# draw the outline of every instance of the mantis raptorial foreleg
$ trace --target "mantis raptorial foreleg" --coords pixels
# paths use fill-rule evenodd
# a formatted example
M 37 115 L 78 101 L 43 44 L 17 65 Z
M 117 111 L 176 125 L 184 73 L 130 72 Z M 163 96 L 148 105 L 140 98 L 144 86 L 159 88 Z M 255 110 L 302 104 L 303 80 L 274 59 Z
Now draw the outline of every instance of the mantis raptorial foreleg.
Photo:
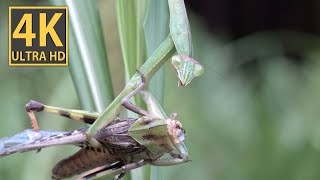
M 176 158 L 172 157 L 170 158 L 160 158 L 150 162 L 151 165 L 158 166 L 171 166 L 184 163 L 189 161 L 190 160 L 180 158 Z

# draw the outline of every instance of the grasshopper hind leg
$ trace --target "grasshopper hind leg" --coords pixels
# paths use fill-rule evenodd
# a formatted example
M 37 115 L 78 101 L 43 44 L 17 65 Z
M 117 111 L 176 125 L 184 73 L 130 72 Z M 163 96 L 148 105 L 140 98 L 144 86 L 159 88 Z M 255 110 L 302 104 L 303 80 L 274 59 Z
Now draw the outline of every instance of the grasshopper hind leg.
M 92 169 L 90 173 L 84 173 L 85 175 L 79 178 L 82 179 L 88 180 L 96 178 L 97 174 L 102 173 L 102 172 L 110 170 L 115 169 L 121 168 L 125 164 L 121 161 L 118 162 L 113 164 L 109 166 L 107 166 L 103 168 L 97 169 L 96 171 L 92 171 Z M 117 177 L 118 178 L 121 179 L 125 174 L 124 172 L 123 175 L 121 174 Z M 120 178 L 118 177 L 121 175 L 122 175 Z
M 83 123 L 93 124 L 95 121 L 101 114 L 96 112 L 92 112 L 81 110 L 68 109 L 51 106 L 46 105 L 40 102 L 34 101 L 35 100 L 30 100 L 26 105 L 26 110 L 29 116 L 34 131 L 39 131 L 39 128 L 34 112 L 45 112 L 61 116 L 78 121 L 85 122 Z M 88 141 L 96 147 L 101 147 L 101 145 L 96 139 L 92 139 Z
M 143 160 L 138 162 L 126 164 L 120 167 L 115 168 L 113 169 L 107 168 L 103 171 L 95 172 L 89 175 L 82 178 L 84 180 L 90 180 L 90 179 L 99 177 L 99 179 L 102 178 L 108 178 L 115 177 L 115 180 L 120 180 L 125 174 L 126 173 L 131 170 L 144 166 L 149 163 L 149 161 Z
M 78 110 L 68 109 L 51 106 L 46 105 L 40 102 L 32 100 L 30 100 L 26 105 L 26 112 L 27 112 L 34 130 L 38 132 L 39 128 L 34 112 L 45 112 L 50 113 L 61 116 L 71 119 L 91 124 L 100 116 L 100 113 L 95 112 L 91 112 L 82 110 Z

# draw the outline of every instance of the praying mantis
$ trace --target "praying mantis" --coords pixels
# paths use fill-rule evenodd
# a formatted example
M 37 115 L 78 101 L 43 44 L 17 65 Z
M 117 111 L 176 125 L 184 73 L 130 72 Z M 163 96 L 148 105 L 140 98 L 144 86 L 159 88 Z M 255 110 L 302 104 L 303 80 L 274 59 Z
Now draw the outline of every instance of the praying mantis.
M 191 34 L 188 20 L 183 0 L 168 0 L 168 2 L 170 13 L 170 33 L 163 43 L 155 51 L 140 68 L 140 72 L 145 75 L 146 81 L 147 84 L 153 76 L 166 61 L 172 56 L 172 60 L 171 62 L 179 80 L 178 85 L 186 86 L 191 82 L 194 77 L 201 76 L 204 72 L 202 65 L 191 57 L 192 55 L 192 49 Z M 88 130 L 86 134 L 87 139 L 92 146 L 99 147 L 100 145 L 92 136 L 112 121 L 120 111 L 121 107 L 121 102 L 123 98 L 134 91 L 139 86 L 140 78 L 139 73 L 135 73 L 125 87 L 120 93 L 98 118 Z M 173 56 L 176 50 L 178 54 Z

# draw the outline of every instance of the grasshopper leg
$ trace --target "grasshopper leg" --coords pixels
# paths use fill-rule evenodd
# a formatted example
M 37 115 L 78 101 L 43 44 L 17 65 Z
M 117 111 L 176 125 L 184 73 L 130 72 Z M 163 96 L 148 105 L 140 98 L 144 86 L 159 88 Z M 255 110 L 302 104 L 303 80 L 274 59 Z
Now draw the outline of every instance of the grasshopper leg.
M 34 112 L 46 112 L 50 113 L 69 118 L 75 120 L 84 122 L 89 124 L 93 124 L 95 121 L 101 114 L 96 112 L 92 112 L 80 110 L 67 109 L 51 106 L 45 105 L 41 103 L 36 101 L 30 100 L 30 102 L 26 104 L 26 110 L 28 114 L 32 124 L 34 130 L 38 132 L 39 128 Z M 100 147 L 101 145 L 96 139 L 92 138 L 87 138 L 89 139 L 89 143 L 95 147 Z
M 126 96 L 122 99 L 121 104 L 126 108 L 140 115 L 145 116 L 149 115 L 149 113 L 141 108 L 135 105 L 130 102 L 130 99 L 142 90 L 143 90 L 146 85 L 146 83 L 145 76 L 138 70 L 136 70 L 140 73 L 141 77 L 141 83 L 135 90 L 131 92 Z
M 107 166 L 103 168 L 98 168 L 98 169 L 94 171 L 90 170 L 89 174 L 88 172 L 83 173 L 85 174 L 83 175 L 81 175 L 78 179 L 78 180 L 82 179 L 86 179 L 86 180 L 90 179 L 94 179 L 97 175 L 98 174 L 102 172 L 106 172 L 104 171 L 115 169 L 120 168 L 124 165 L 123 162 L 119 161 L 119 162 L 113 164 L 109 166 Z
M 87 111 L 79 110 L 66 109 L 52 106 L 44 105 L 43 103 L 32 100 L 30 100 L 26 105 L 26 110 L 33 126 L 34 131 L 35 130 L 39 130 L 39 128 L 34 112 L 46 112 L 50 113 L 69 118 L 74 120 L 81 121 L 86 123 L 91 124 L 100 116 L 100 113 Z
M 99 176 L 99 178 L 106 177 L 113 177 L 118 176 L 114 179 L 118 180 L 122 178 L 125 174 L 127 172 L 134 169 L 144 166 L 150 162 L 151 161 L 147 161 L 143 160 L 135 163 L 132 163 L 124 165 L 119 168 L 114 169 L 110 170 L 110 168 L 104 169 L 107 171 L 103 172 L 100 169 L 100 171 L 93 174 L 88 175 L 82 178 L 82 179 L 87 180 L 97 176 Z
M 115 180 L 121 180 L 121 178 L 125 176 L 126 172 L 124 172 L 120 174 L 119 173 L 118 178 L 117 176 Z

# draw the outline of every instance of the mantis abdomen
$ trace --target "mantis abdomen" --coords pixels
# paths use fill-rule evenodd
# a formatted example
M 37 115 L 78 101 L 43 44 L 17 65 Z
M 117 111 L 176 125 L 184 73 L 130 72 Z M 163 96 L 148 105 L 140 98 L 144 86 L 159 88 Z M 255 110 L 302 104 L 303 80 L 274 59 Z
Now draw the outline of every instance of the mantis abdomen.
M 57 179 L 61 179 L 73 176 L 79 174 L 80 174 L 89 170 L 100 166 L 111 164 L 115 162 L 119 161 L 122 159 L 120 157 L 115 155 L 111 155 L 108 150 L 104 148 L 103 150 L 89 147 L 88 148 L 84 148 L 80 150 L 76 153 L 69 157 L 62 160 L 53 168 L 52 173 L 53 173 L 52 178 Z

